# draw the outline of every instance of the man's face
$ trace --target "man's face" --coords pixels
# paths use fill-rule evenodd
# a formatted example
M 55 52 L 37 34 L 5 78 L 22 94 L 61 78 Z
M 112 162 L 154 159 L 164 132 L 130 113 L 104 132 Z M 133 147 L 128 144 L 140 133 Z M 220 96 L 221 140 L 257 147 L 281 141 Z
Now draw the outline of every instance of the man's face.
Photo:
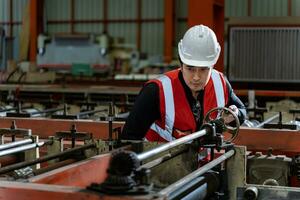
M 201 67 L 195 67 L 182 64 L 181 70 L 182 70 L 183 77 L 185 82 L 191 90 L 192 92 L 196 92 L 200 90 L 204 89 L 204 88 L 208 82 L 211 75 L 211 68 Z

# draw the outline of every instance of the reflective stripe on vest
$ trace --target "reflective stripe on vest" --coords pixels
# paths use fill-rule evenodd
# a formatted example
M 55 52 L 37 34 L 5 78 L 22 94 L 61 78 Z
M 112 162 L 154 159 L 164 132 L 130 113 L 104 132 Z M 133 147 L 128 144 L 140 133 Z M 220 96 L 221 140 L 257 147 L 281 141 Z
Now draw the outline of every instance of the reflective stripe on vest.
M 165 101 L 165 126 L 166 127 L 162 128 L 155 123 L 152 124 L 150 128 L 154 131 L 158 133 L 161 137 L 168 141 L 171 141 L 175 139 L 172 137 L 172 133 L 174 124 L 175 116 L 175 109 L 174 102 L 173 89 L 172 85 L 171 80 L 168 76 L 164 75 L 158 78 L 157 78 L 162 84 Z
M 225 103 L 224 90 L 222 82 L 220 75 L 217 71 L 213 69 L 212 71 L 212 75 L 211 75 L 213 82 L 215 92 L 216 96 L 217 104 L 218 107 L 224 107 L 225 105 Z

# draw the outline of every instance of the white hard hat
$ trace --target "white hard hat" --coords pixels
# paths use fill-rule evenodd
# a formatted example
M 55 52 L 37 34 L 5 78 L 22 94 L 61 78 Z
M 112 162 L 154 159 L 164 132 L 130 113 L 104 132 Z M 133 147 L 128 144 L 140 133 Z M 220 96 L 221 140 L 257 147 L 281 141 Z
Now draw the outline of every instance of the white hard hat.
M 190 28 L 185 34 L 183 38 L 178 44 L 178 49 L 180 58 L 184 64 L 191 66 L 200 67 L 213 67 L 217 61 L 219 57 L 221 49 L 216 37 L 215 33 L 208 27 L 203 25 L 197 25 Z

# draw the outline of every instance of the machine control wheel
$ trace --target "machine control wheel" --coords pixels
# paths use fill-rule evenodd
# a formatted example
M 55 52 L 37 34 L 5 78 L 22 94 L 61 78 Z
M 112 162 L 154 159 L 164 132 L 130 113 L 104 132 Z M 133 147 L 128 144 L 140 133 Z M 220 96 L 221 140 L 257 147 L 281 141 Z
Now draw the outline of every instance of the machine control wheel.
M 215 125 L 219 126 L 218 125 L 222 126 L 222 130 L 223 132 L 227 132 L 231 135 L 229 139 L 226 139 L 223 141 L 228 142 L 232 142 L 237 136 L 239 131 L 240 125 L 240 124 L 239 120 L 237 116 L 231 109 L 224 107 L 218 107 L 211 109 L 206 115 L 204 118 L 204 122 L 207 123 L 218 123 Z M 226 117 L 229 117 L 227 116 L 232 116 L 234 120 L 230 122 L 226 122 Z M 235 126 L 230 125 L 232 124 L 235 124 Z

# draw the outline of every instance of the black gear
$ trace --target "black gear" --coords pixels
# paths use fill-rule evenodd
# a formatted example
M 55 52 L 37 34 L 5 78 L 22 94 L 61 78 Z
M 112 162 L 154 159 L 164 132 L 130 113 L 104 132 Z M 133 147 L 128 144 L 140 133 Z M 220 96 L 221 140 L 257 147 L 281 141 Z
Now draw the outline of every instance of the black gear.
M 100 191 L 104 191 L 105 192 L 114 194 L 115 193 L 125 192 L 128 191 L 133 188 L 136 184 L 135 180 L 133 178 L 134 173 L 140 165 L 140 163 L 138 159 L 136 154 L 134 152 L 126 151 L 118 151 L 112 155 L 112 157 L 110 161 L 108 172 L 108 176 L 104 182 L 100 185 Z
M 114 154 L 113 154 L 111 159 L 108 171 L 109 174 L 117 176 L 130 176 L 140 165 L 140 163 L 138 159 L 136 154 L 134 152 L 126 151 L 121 151 Z

